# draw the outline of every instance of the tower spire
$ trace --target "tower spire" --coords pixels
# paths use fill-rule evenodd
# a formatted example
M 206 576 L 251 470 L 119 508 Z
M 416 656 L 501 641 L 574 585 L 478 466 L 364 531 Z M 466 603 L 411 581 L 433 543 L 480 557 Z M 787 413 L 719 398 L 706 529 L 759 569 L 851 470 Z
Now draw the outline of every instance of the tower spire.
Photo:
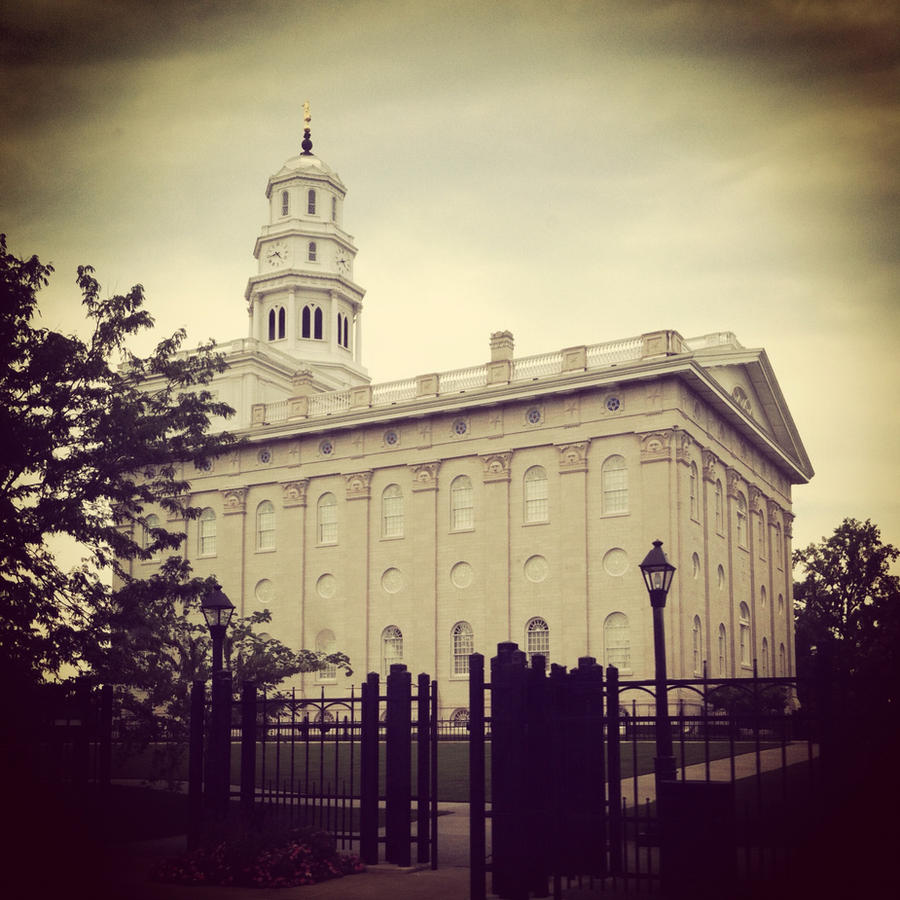
M 303 102 L 304 114 L 304 136 L 301 145 L 303 151 L 302 155 L 311 155 L 312 143 L 310 133 L 310 126 L 311 118 L 309 101 Z

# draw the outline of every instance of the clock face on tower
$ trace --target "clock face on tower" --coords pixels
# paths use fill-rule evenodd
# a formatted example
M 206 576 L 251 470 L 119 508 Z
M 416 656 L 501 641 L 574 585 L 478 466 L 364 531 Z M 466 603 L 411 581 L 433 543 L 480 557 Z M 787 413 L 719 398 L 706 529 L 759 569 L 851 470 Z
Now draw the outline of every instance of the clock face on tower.
M 343 249 L 339 249 L 337 254 L 336 263 L 339 271 L 344 274 L 349 274 L 351 262 L 349 255 Z
M 287 243 L 279 240 L 274 242 L 268 246 L 264 252 L 264 258 L 266 262 L 270 267 L 275 268 L 286 264 L 287 258 Z

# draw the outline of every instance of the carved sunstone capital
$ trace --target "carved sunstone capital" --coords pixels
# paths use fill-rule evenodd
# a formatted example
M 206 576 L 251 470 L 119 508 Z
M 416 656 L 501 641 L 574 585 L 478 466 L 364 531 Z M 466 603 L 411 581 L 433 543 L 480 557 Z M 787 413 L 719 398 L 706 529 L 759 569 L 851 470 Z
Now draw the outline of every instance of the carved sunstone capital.
M 234 487 L 221 490 L 223 510 L 223 514 L 229 514 L 244 513 L 246 509 L 246 499 L 248 491 L 248 487 Z
M 749 486 L 749 500 L 750 510 L 753 512 L 759 512 L 765 507 L 765 500 L 760 489 L 754 485 Z
M 671 447 L 674 434 L 674 429 L 667 429 L 647 433 L 641 436 L 641 462 L 650 462 L 662 460 L 667 460 L 671 458 Z
M 704 449 L 702 452 L 702 459 L 703 479 L 709 482 L 715 482 L 716 478 L 716 467 L 718 460 L 715 454 L 711 450 Z
M 484 469 L 484 483 L 510 480 L 510 466 L 513 454 L 512 451 L 496 452 L 480 456 Z
M 309 479 L 305 478 L 281 483 L 283 494 L 283 507 L 301 507 L 306 506 L 307 500 L 307 492 Z
M 440 465 L 440 460 L 416 464 L 410 464 L 409 467 L 412 472 L 413 477 L 412 488 L 413 492 L 424 491 L 436 491 L 438 484 L 438 476 Z
M 784 529 L 784 533 L 787 538 L 792 538 L 793 534 L 792 529 L 793 522 L 795 517 L 793 513 L 788 511 L 783 511 Z
M 777 502 L 771 499 L 767 499 L 766 503 L 768 516 L 770 522 L 775 523 L 778 519 L 779 513 L 781 513 L 781 507 Z
M 726 468 L 727 489 L 727 495 L 729 498 L 736 499 L 740 491 L 743 480 L 736 469 L 730 467 Z
M 345 475 L 346 487 L 346 500 L 367 499 L 370 497 L 370 486 L 372 471 L 368 470 Z
M 561 474 L 573 472 L 586 472 L 588 465 L 587 453 L 590 445 L 590 441 L 581 441 L 556 445 L 560 454 L 559 471 Z
M 688 466 L 692 462 L 691 451 L 694 441 L 690 434 L 679 430 L 677 435 L 676 446 L 676 460 Z

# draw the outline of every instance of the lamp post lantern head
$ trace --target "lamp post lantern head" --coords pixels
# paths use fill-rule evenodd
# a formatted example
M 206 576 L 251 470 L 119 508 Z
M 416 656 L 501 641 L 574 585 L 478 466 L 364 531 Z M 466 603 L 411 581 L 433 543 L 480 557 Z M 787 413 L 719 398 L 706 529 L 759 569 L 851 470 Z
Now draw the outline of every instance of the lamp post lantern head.
M 642 573 L 650 598 L 652 607 L 665 607 L 666 599 L 676 568 L 669 563 L 662 548 L 662 541 L 654 540 L 652 548 L 639 567 Z
M 215 628 L 227 628 L 233 614 L 235 607 L 221 589 L 217 589 L 206 595 L 201 602 L 201 609 L 205 619 L 211 631 Z

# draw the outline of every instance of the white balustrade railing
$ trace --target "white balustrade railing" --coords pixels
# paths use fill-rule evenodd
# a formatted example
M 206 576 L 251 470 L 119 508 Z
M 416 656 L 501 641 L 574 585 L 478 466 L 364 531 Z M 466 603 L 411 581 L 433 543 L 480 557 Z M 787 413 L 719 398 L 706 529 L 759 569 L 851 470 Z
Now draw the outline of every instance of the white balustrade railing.
M 308 413 L 309 417 L 331 415 L 349 410 L 351 406 L 351 399 L 349 390 L 334 391 L 311 395 L 308 402 Z
M 439 374 L 439 393 L 443 394 L 469 390 L 487 385 L 487 369 L 484 365 L 462 369 Z
M 412 399 L 417 396 L 417 379 L 411 378 L 372 386 L 372 406 L 387 405 Z
M 643 343 L 641 337 L 587 346 L 587 368 L 596 368 L 627 361 L 641 359 Z
M 586 346 L 586 365 L 589 370 L 642 359 L 643 342 L 641 336 L 622 340 Z M 538 379 L 560 374 L 563 366 L 563 352 L 559 351 L 511 360 L 511 381 Z M 438 374 L 440 395 L 478 389 L 487 385 L 488 368 L 485 364 Z M 408 378 L 387 383 L 372 385 L 371 407 L 381 407 L 415 400 L 418 395 L 417 378 Z M 348 389 L 314 394 L 308 398 L 308 417 L 328 416 L 351 410 L 351 393 Z M 727 346 L 737 349 L 743 349 L 732 332 L 716 332 L 685 340 L 686 352 L 718 346 Z M 264 421 L 268 423 L 285 422 L 288 417 L 288 400 L 267 404 Z
M 511 380 L 516 381 L 543 377 L 560 373 L 562 369 L 562 352 L 556 352 L 521 358 L 512 360 L 512 369 Z

